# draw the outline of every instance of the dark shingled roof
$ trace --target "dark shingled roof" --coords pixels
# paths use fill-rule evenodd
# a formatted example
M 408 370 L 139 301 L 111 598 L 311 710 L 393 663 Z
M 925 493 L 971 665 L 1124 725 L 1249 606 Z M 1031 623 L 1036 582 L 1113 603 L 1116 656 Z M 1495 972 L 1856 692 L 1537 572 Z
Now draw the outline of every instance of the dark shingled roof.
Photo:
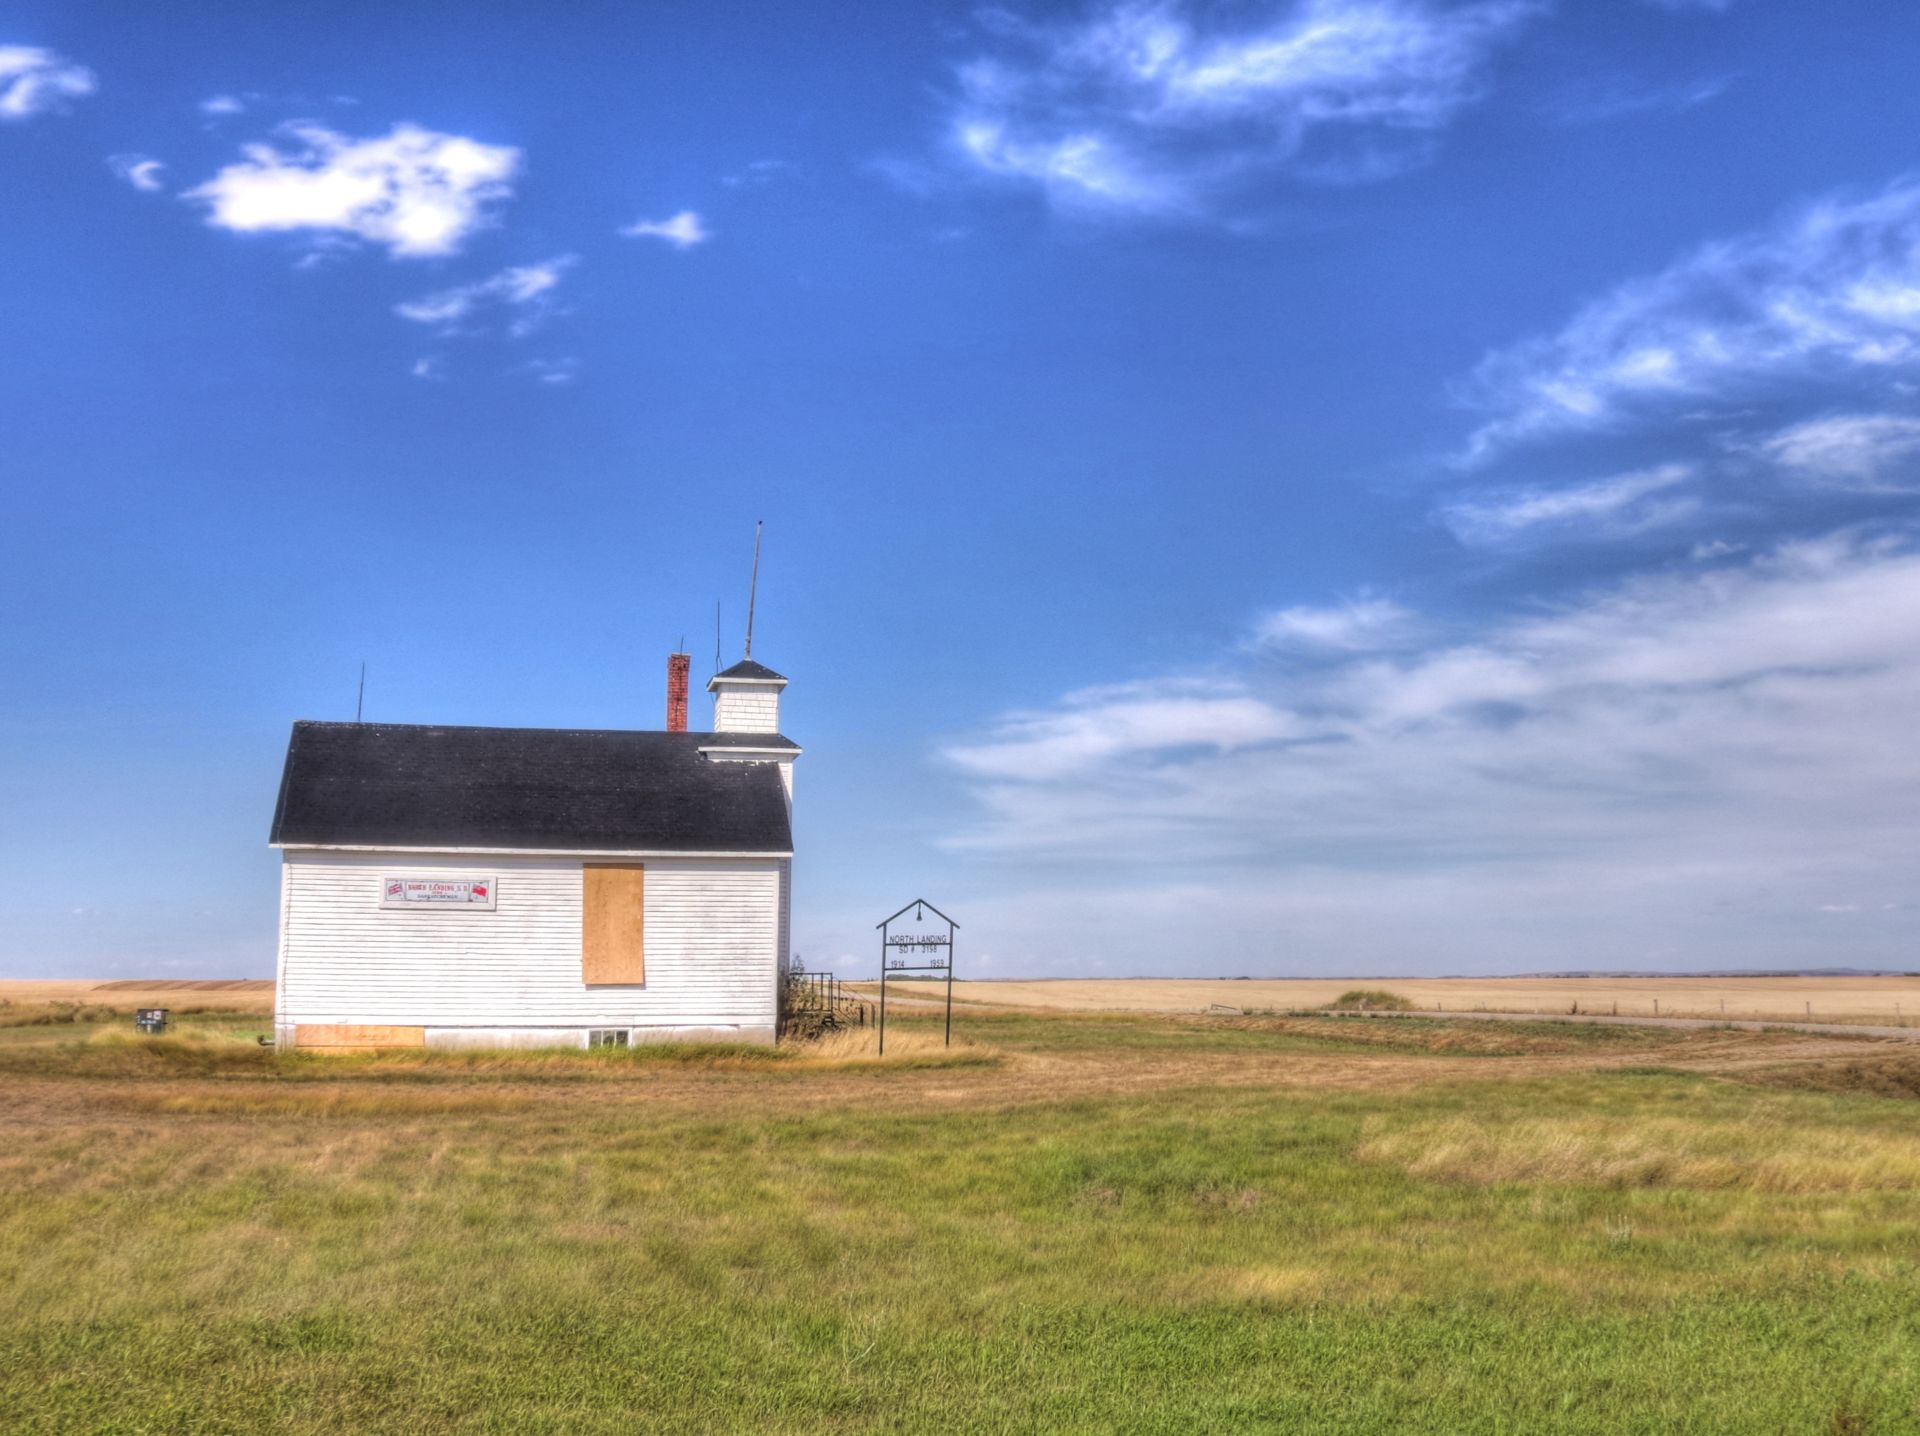
M 788 682 L 786 678 L 768 667 L 750 659 L 743 660 L 716 674 L 716 678 L 724 678 Z
M 708 759 L 700 747 L 798 747 L 778 734 L 523 729 L 300 721 L 293 726 L 270 842 L 288 845 L 342 845 L 409 848 L 445 847 L 576 851 L 789 852 L 793 846 L 785 791 L 777 764 Z

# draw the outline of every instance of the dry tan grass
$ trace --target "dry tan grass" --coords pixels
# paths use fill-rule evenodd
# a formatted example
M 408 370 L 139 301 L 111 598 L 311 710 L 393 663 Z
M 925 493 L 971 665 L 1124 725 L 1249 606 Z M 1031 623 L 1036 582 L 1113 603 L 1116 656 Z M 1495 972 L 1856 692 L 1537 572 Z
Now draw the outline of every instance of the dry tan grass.
M 1355 1154 L 1359 1160 L 1397 1165 L 1416 1177 L 1483 1185 L 1513 1182 L 1592 1183 L 1622 1188 L 1679 1186 L 1788 1194 L 1920 1190 L 1920 1148 L 1902 1133 L 1816 1130 L 1798 1124 L 1789 1135 L 1746 1124 L 1706 1124 L 1684 1117 L 1642 1119 L 1632 1122 L 1567 1114 L 1548 1120 L 1494 1121 L 1454 1119 L 1410 1125 L 1375 1117 Z
M 92 1007 L 110 1007 L 130 1012 L 137 1007 L 165 1007 L 178 1010 L 193 1009 L 261 1013 L 272 1011 L 275 984 L 270 980 L 0 980 L 0 1003 L 27 1004 L 77 1003 Z
M 1306 1264 L 1279 1264 L 1262 1262 L 1249 1265 L 1223 1265 L 1181 1272 L 1163 1283 L 1167 1298 L 1189 1306 L 1244 1306 L 1310 1307 L 1334 1296 L 1346 1301 L 1380 1296 L 1383 1291 L 1367 1289 L 1321 1266 Z
M 1008 1111 L 1069 1099 L 1137 1098 L 1195 1087 L 1353 1092 L 1431 1091 L 1452 1082 L 1514 1081 L 1649 1064 L 1792 1086 L 1795 1070 L 1841 1064 L 1865 1073 L 1913 1059 L 1908 1044 L 1775 1032 L 1438 1023 L 1329 1018 L 1103 1017 L 1098 1015 L 978 1020 L 978 1030 L 949 1052 L 929 1024 L 889 1028 L 886 1065 L 879 1064 L 871 1029 L 834 1036 L 821 1046 L 748 1047 L 735 1044 L 619 1051 L 487 1052 L 397 1051 L 359 1056 L 277 1053 L 254 1047 L 247 1031 L 185 1028 L 176 1036 L 149 1040 L 117 1027 L 72 1040 L 0 1049 L 0 1077 L 11 1122 L 36 1127 L 65 1125 L 78 1115 L 142 1126 L 164 1110 L 255 1126 L 238 1087 L 290 1081 L 326 1089 L 396 1089 L 395 1083 L 506 1089 L 543 1111 L 570 1111 L 586 1092 L 597 1111 L 617 1106 L 645 1114 L 691 1109 L 716 1117 L 732 1113 L 860 1109 Z M 326 1096 L 291 1099 L 285 1115 L 329 1115 Z M 448 1097 L 448 1116 L 471 1109 L 464 1098 Z M 177 1109 L 153 1104 L 183 1098 Z
M 1635 1054 L 1671 1046 L 1671 1031 L 1658 1026 L 1608 1025 L 1602 1028 L 1568 1023 L 1494 1023 L 1475 1021 L 1425 1021 L 1414 1024 L 1340 1016 L 1258 1017 L 1215 1016 L 1204 1018 L 1173 1014 L 1167 1020 L 1197 1033 L 1226 1030 L 1263 1032 L 1338 1041 L 1344 1046 L 1439 1055 L 1552 1056 L 1562 1054 L 1586 1057 L 1616 1052 L 1624 1060 L 1644 1060 Z
M 1619 1063 L 1823 1060 L 1908 1045 L 1796 1034 L 1651 1029 L 1492 1033 L 1495 1024 L 972 1014 L 969 1036 L 1006 1052 L 997 1066 L 889 1070 L 869 1061 L 869 1033 L 830 1042 L 799 1072 L 578 1051 L 552 1081 L 543 1055 L 490 1057 L 488 1066 L 317 1058 L 212 1041 L 70 1041 L 0 1053 L 0 1216 L 2 1427 L 27 1430 L 765 1429 L 1236 1430 L 1255 1416 L 1284 1429 L 1821 1431 L 1843 1402 L 1875 1431 L 1909 1430 L 1914 1406 L 1903 1358 L 1917 1204 L 1909 1106 L 1606 1069 Z M 1530 1038 L 1520 1056 L 1471 1058 L 1441 1044 L 1453 1025 L 1480 1041 Z M 943 1053 L 925 1021 L 888 1031 L 890 1060 Z M 1047 1399 L 928 1406 L 921 1395 L 1004 1390 Z M 1542 1130 L 1566 1122 L 1578 1140 L 1542 1150 Z M 1353 1052 L 1349 1030 L 1381 1038 Z
M 498 1076 L 589 1075 L 609 1078 L 678 1068 L 723 1071 L 835 1070 L 881 1065 L 892 1068 L 986 1065 L 1000 1060 L 992 1048 L 961 1040 L 946 1047 L 938 1036 L 908 1031 L 889 1032 L 885 1057 L 878 1053 L 878 1033 L 872 1028 L 840 1031 L 807 1041 L 788 1041 L 772 1046 L 725 1042 L 689 1043 L 644 1043 L 630 1049 L 536 1049 L 310 1048 L 288 1055 L 300 1060 L 388 1074 L 410 1070 L 471 1072 Z M 94 1040 L 140 1046 L 142 1040 L 115 1033 Z M 218 1036 L 206 1040 L 219 1045 Z
M 89 1050 L 119 1050 L 136 1055 L 162 1053 L 206 1053 L 258 1055 L 259 1046 L 255 1037 L 237 1032 L 191 1028 L 173 1030 L 159 1037 L 139 1033 L 128 1024 L 92 1029 L 83 1038 Z
M 1580 1012 L 1640 1016 L 1661 1015 L 1748 1020 L 1807 1020 L 1809 1006 L 1814 1021 L 1888 1024 L 1920 1021 L 1920 976 L 1895 977 L 1621 978 L 1550 978 L 1368 979 L 1364 985 L 1404 996 L 1419 1010 L 1516 1012 L 1566 1014 L 1577 1003 Z M 1115 980 L 969 981 L 956 986 L 956 998 L 971 1003 L 1078 1011 L 1203 1012 L 1216 1005 L 1245 1010 L 1307 1010 L 1328 1006 L 1357 985 L 1355 979 L 1266 979 L 1232 980 L 1140 978 Z
M 248 1117 L 308 1117 L 342 1119 L 437 1116 L 489 1116 L 526 1110 L 534 1103 L 528 1095 L 464 1088 L 436 1091 L 365 1091 L 330 1088 L 263 1090 L 209 1090 L 132 1094 L 124 1104 L 129 1110 L 158 1114 Z
M 1891 1055 L 1878 1052 L 1865 1059 L 1851 1055 L 1835 1059 L 1770 1066 L 1760 1065 L 1739 1074 L 1740 1080 L 1755 1085 L 1787 1090 L 1869 1094 L 1889 1097 L 1920 1098 L 1920 1054 Z
M 889 1065 L 958 1065 L 978 1062 L 993 1055 L 991 1048 L 961 1039 L 947 1047 L 940 1036 L 929 1033 L 896 1030 L 889 1034 L 884 1058 L 879 1051 L 876 1028 L 841 1029 L 809 1042 L 793 1044 L 797 1055 L 790 1061 L 805 1066 L 838 1067 L 885 1063 Z

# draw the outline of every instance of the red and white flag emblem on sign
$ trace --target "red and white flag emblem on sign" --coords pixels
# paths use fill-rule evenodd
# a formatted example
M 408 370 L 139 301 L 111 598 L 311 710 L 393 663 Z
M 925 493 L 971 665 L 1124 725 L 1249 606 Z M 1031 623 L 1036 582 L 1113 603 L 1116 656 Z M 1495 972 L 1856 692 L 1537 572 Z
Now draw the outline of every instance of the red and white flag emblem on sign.
M 396 898 L 400 896 L 402 892 L 402 884 L 398 882 L 390 882 L 387 888 L 387 896 L 391 898 Z
M 488 884 L 484 882 L 475 882 L 472 886 L 472 896 L 475 901 L 485 901 L 488 896 Z

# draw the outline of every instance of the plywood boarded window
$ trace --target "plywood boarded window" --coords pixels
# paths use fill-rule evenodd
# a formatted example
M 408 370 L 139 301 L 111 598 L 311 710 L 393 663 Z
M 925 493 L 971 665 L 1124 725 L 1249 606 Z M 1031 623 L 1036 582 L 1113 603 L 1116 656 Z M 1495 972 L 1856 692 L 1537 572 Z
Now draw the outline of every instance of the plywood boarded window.
M 583 871 L 582 983 L 589 985 L 639 984 L 644 982 L 644 869 L 640 866 L 586 866 Z

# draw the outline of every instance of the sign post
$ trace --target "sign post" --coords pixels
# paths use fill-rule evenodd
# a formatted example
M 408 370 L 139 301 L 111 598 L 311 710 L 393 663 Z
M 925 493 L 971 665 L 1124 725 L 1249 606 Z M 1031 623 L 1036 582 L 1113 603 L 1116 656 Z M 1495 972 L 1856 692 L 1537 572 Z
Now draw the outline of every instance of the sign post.
M 959 925 L 925 900 L 914 900 L 877 926 L 882 934 L 882 965 L 880 979 L 879 1056 L 885 1053 L 887 980 L 890 973 L 921 972 L 943 972 L 945 976 L 945 1044 L 951 1046 L 951 1034 L 954 933 Z M 893 933 L 890 928 L 911 910 L 922 931 Z M 929 912 L 947 927 L 944 933 L 924 930 L 925 916 Z

